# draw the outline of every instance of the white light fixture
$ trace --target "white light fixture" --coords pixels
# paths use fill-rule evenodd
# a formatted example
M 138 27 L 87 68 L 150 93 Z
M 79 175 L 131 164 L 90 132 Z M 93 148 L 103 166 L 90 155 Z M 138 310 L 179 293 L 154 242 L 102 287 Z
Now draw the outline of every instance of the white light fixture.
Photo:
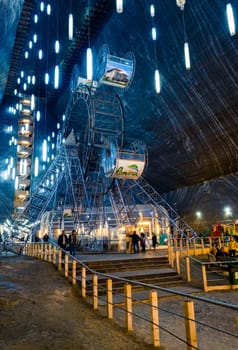
M 68 19 L 68 36 L 69 40 L 73 40 L 73 15 L 74 14 L 70 13 Z
M 157 68 L 155 71 L 155 89 L 156 93 L 157 93 L 159 94 L 161 90 L 160 75 L 159 71 Z
M 56 40 L 55 43 L 55 53 L 58 54 L 60 50 L 60 45 L 59 40 Z
M 152 29 L 152 40 L 156 40 L 157 38 L 157 34 L 156 29 L 154 26 Z
M 236 33 L 235 22 L 234 18 L 233 9 L 231 3 L 227 3 L 226 7 L 226 11 L 228 24 L 229 32 L 231 36 L 234 36 Z
M 37 177 L 39 173 L 39 158 L 37 157 L 35 157 L 34 168 L 34 176 Z
M 34 16 L 34 23 L 38 23 L 38 15 L 36 13 Z
M 19 185 L 19 180 L 18 176 L 16 176 L 15 181 L 15 190 L 17 190 Z
M 227 217 L 232 216 L 232 209 L 229 207 L 225 207 L 224 210 L 225 216 Z
M 37 34 L 34 34 L 33 37 L 33 42 L 36 43 L 37 43 L 37 38 L 38 40 Z
M 55 66 L 54 77 L 54 88 L 57 89 L 59 88 L 59 66 L 57 65 Z
M 33 93 L 31 96 L 31 110 L 33 111 L 35 108 L 35 96 Z
M 151 17 L 154 17 L 155 15 L 155 8 L 153 4 L 151 4 L 150 7 L 150 13 Z
M 32 85 L 35 85 L 36 81 L 36 79 L 35 75 L 32 75 Z
M 92 50 L 91 48 L 87 48 L 87 80 L 92 81 L 93 75 L 93 59 Z
M 123 0 L 116 0 L 116 9 L 117 13 L 122 13 L 123 11 Z
M 189 46 L 188 42 L 185 42 L 184 45 L 184 54 L 185 62 L 185 66 L 187 70 L 191 69 L 190 59 Z
M 39 49 L 38 53 L 38 57 L 41 61 L 43 57 L 43 53 L 42 49 Z
M 45 73 L 45 79 L 44 77 L 45 85 L 47 85 L 49 84 L 49 74 L 47 73 Z
M 40 9 L 42 13 L 44 10 L 44 3 L 43 0 L 40 4 Z
M 51 13 L 51 6 L 49 3 L 47 6 L 47 15 L 50 15 Z
M 25 55 L 24 53 L 25 59 L 28 59 L 29 55 L 28 51 L 25 51 Z
M 40 112 L 39 109 L 36 113 L 36 119 L 38 123 L 40 120 Z
M 29 44 L 29 49 L 32 49 L 33 45 L 32 41 L 30 39 Z
M 47 158 L 47 142 L 44 138 L 43 142 L 42 157 L 43 162 L 46 162 Z

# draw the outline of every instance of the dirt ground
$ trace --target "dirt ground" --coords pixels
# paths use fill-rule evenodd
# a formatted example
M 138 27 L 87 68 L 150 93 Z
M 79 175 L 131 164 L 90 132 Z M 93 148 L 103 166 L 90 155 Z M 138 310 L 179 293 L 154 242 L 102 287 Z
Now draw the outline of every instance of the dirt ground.
M 92 307 L 86 304 L 77 294 L 77 288 L 70 285 L 68 281 L 61 275 L 57 271 L 53 265 L 46 262 L 24 257 L 8 257 L 4 258 L 0 257 L 0 349 L 3 350 L 77 350 L 92 350 L 100 349 L 121 350 L 152 349 L 153 347 L 145 344 L 122 328 L 98 313 L 93 311 Z
M 124 327 L 124 314 L 119 308 L 114 310 L 118 320 L 108 320 L 104 313 L 93 311 L 92 306 L 87 304 L 80 296 L 77 287 L 73 287 L 53 265 L 47 262 L 20 256 L 18 257 L 0 257 L 0 350 L 97 350 L 140 350 L 153 349 L 147 324 L 143 323 L 143 318 L 136 320 L 133 333 L 128 333 Z M 199 342 L 198 350 L 238 350 L 238 311 L 214 306 L 214 305 L 196 301 L 195 305 L 196 321 L 201 321 L 197 325 L 197 331 Z M 185 350 L 187 345 L 175 338 L 186 339 L 184 321 L 178 314 L 183 314 L 183 296 L 174 298 L 163 298 L 159 301 L 160 309 L 161 345 L 160 350 Z M 205 293 L 201 292 L 196 295 L 238 305 L 238 290 L 224 292 L 220 291 Z M 146 314 L 148 309 L 146 304 L 136 304 L 133 308 L 134 313 Z M 227 334 L 222 334 L 217 328 L 223 329 L 235 335 L 231 337 Z M 204 323 L 209 323 L 211 328 L 203 327 Z M 162 330 L 168 329 L 172 335 Z

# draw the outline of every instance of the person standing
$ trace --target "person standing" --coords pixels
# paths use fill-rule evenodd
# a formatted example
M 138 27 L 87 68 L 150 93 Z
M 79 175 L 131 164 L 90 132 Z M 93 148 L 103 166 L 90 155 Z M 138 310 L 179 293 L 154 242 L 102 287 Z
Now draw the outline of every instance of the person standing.
M 156 248 L 157 243 L 158 245 L 157 238 L 154 232 L 152 232 L 152 244 L 154 251 Z
M 145 254 L 146 248 L 146 241 L 145 234 L 143 233 L 141 233 L 140 242 L 141 248 L 143 253 L 144 252 Z
M 49 240 L 49 236 L 48 233 L 45 233 L 43 237 L 44 244 L 45 242 L 46 244 Z
M 135 230 L 132 235 L 129 236 L 132 238 L 132 244 L 134 253 L 139 253 L 139 244 L 140 238 L 139 236 L 136 232 Z
M 69 245 L 70 255 L 74 256 L 76 255 L 77 239 L 76 231 L 73 228 L 72 232 L 69 237 Z
M 66 247 L 68 243 L 68 238 L 64 230 L 63 230 L 61 234 L 59 235 L 58 240 L 58 245 L 64 250 L 66 250 Z M 62 257 L 64 257 L 64 252 L 63 250 Z

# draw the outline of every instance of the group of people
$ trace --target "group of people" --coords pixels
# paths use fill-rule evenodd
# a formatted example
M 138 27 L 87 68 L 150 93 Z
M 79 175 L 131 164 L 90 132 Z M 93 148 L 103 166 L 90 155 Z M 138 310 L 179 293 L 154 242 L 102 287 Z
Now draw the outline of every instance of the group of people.
M 220 248 L 218 245 L 214 244 L 211 249 L 210 253 L 214 256 L 216 261 L 226 260 L 228 257 L 232 257 L 233 256 L 231 252 L 226 251 L 224 246 L 220 246 Z
M 133 233 L 129 235 L 129 237 L 131 240 L 132 248 L 134 253 L 138 253 L 140 252 L 140 248 L 141 246 L 141 251 L 144 253 L 146 250 L 146 235 L 143 233 L 142 232 L 139 236 L 136 232 L 137 231 L 133 231 Z M 153 249 L 156 249 L 157 244 L 158 244 L 156 235 L 153 232 L 152 234 L 152 245 Z M 129 251 L 129 246 L 128 249 Z M 140 244 L 140 247 L 139 246 Z
M 64 230 L 63 229 L 61 233 L 58 237 L 58 244 L 64 251 L 66 250 L 69 248 L 70 255 L 74 256 L 76 255 L 77 241 L 77 235 L 76 230 L 72 230 L 72 232 L 68 237 L 66 234 Z M 63 251 L 63 256 L 64 254 L 64 252 Z

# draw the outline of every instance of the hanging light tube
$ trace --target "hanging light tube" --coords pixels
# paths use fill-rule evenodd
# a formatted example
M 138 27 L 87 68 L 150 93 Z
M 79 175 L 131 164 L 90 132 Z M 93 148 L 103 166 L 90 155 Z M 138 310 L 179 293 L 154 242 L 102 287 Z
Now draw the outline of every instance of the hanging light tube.
M 150 13 L 151 17 L 154 17 L 155 15 L 155 8 L 153 4 L 151 4 L 150 7 Z
M 153 27 L 152 30 L 152 39 L 154 42 L 157 38 L 157 32 L 155 27 Z
M 39 158 L 37 157 L 35 158 L 34 167 L 34 176 L 37 177 L 39 173 Z
M 93 75 L 93 61 L 92 50 L 91 48 L 87 48 L 87 80 L 92 81 Z
M 57 65 L 55 66 L 54 79 L 54 88 L 57 89 L 59 88 L 59 66 Z
M 36 113 L 36 119 L 38 123 L 40 120 L 40 112 L 39 109 Z
M 70 13 L 68 19 L 68 34 L 69 40 L 73 40 L 73 15 L 74 14 Z
M 226 7 L 226 11 L 227 17 L 228 25 L 230 36 L 234 36 L 236 33 L 235 23 L 234 18 L 233 9 L 231 3 L 227 3 Z
M 58 54 L 60 50 L 60 45 L 59 40 L 56 40 L 55 43 L 55 53 Z
M 123 0 L 116 0 L 116 9 L 117 13 L 122 13 L 123 11 Z
M 45 79 L 44 77 L 45 83 L 45 85 L 48 85 L 49 83 L 49 74 L 47 73 L 45 73 Z
M 45 161 L 46 163 L 47 157 L 47 142 L 45 138 L 43 141 L 42 159 L 44 163 Z
M 160 75 L 159 71 L 157 68 L 155 71 L 155 77 L 154 75 L 155 79 L 155 90 L 157 94 L 159 94 L 161 90 Z
M 191 68 L 190 59 L 189 46 L 188 42 L 185 42 L 184 45 L 184 50 L 185 66 L 187 70 L 190 70 Z
M 31 110 L 33 111 L 35 108 L 35 96 L 33 93 L 31 96 Z

